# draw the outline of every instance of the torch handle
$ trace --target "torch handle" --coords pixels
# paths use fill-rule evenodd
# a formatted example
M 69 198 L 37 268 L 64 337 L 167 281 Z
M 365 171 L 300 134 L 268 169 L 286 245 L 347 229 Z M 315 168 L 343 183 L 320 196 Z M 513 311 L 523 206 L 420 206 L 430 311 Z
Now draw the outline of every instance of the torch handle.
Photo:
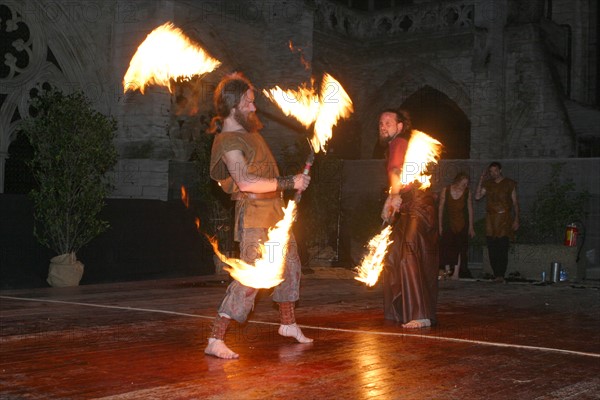
M 314 161 L 314 152 L 311 152 L 305 164 L 304 169 L 302 173 L 304 175 L 309 175 L 310 171 L 311 168 Z M 302 194 L 302 190 L 298 189 L 294 197 L 294 200 L 297 205 L 300 202 Z

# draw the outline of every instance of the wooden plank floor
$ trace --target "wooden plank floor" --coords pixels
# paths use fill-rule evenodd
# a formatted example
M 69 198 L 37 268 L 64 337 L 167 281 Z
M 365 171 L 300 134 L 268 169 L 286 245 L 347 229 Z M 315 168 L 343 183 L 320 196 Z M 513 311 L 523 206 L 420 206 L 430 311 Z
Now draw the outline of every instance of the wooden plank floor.
M 529 284 L 498 284 L 474 281 L 440 281 L 438 326 L 418 331 L 407 330 L 383 319 L 381 287 L 368 288 L 351 279 L 304 278 L 297 318 L 307 335 L 316 339 L 314 344 L 302 345 L 277 335 L 277 313 L 266 291 L 262 291 L 249 323 L 231 325 L 227 338 L 228 345 L 242 356 L 239 360 L 221 360 L 202 354 L 216 307 L 227 285 L 216 277 L 207 277 L 82 286 L 76 288 L 0 291 L 0 398 L 5 399 L 361 399 L 600 399 L 600 292 L 597 284 L 540 286 Z

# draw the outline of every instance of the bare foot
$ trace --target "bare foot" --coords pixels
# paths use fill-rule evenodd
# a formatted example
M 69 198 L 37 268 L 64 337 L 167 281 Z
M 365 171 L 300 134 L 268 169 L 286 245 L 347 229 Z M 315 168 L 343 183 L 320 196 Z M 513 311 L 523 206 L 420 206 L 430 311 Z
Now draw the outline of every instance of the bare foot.
M 239 355 L 228 348 L 225 344 L 223 340 L 212 338 L 208 338 L 208 344 L 204 351 L 206 355 L 211 355 L 219 358 L 226 359 L 238 359 Z
M 304 336 L 300 328 L 295 323 L 290 325 L 280 325 L 278 332 L 281 336 L 288 337 L 292 337 L 296 339 L 300 343 L 310 343 L 314 340 L 305 336 Z
M 428 319 L 417 319 L 419 320 L 414 320 L 410 321 L 407 323 L 402 325 L 402 327 L 412 329 L 416 329 L 423 328 L 431 326 L 431 321 Z

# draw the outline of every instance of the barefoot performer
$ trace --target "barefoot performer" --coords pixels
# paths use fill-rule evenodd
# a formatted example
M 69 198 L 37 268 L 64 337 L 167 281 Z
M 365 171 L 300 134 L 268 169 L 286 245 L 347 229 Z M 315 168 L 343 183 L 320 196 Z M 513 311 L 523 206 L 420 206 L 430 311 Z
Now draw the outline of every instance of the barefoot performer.
M 417 171 L 424 169 L 426 165 L 406 165 L 405 162 L 410 160 L 407 150 L 411 150 L 408 139 L 421 133 L 417 131 L 412 131 L 410 118 L 407 112 L 402 110 L 387 110 L 380 115 L 379 126 L 379 137 L 382 144 L 388 144 L 389 150 L 387 169 L 390 185 L 390 192 L 382 211 L 382 219 L 393 226 L 391 237 L 392 243 L 384 261 L 383 276 L 384 318 L 404 323 L 403 328 L 422 328 L 431 326 L 435 319 L 438 288 L 438 238 L 436 212 L 433 197 L 428 190 L 422 190 L 425 186 L 408 178 L 408 169 L 413 169 L 416 175 Z
M 234 239 L 240 243 L 240 259 L 251 264 L 260 257 L 258 244 L 266 242 L 269 229 L 284 217 L 282 194 L 284 190 L 306 190 L 310 181 L 310 176 L 303 174 L 280 176 L 276 162 L 268 146 L 259 132 L 262 125 L 255 113 L 255 89 L 247 78 L 240 73 L 225 76 L 215 89 L 214 104 L 216 115 L 211 122 L 210 132 L 216 134 L 211 153 L 210 172 L 211 178 L 219 182 L 220 187 L 236 201 Z M 240 323 L 244 322 L 252 309 L 258 289 L 245 286 L 234 280 L 229 286 L 216 316 L 205 353 L 219 358 L 232 359 L 239 358 L 238 354 L 227 347 L 224 341 L 227 328 L 232 318 Z M 301 272 L 301 265 L 293 235 L 286 250 L 284 280 L 273 290 L 273 299 L 279 306 L 280 321 L 279 334 L 286 337 L 292 337 L 302 344 L 314 341 L 306 337 L 296 323 L 294 311 L 295 303 L 299 298 L 299 288 Z

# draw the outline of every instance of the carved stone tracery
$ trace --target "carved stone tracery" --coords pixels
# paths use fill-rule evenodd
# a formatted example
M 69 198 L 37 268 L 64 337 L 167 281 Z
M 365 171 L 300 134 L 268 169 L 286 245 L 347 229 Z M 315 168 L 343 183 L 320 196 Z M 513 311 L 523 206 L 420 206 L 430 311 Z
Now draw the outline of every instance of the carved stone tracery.
M 438 32 L 442 30 L 470 29 L 474 24 L 474 5 L 467 1 L 436 3 L 426 3 L 416 6 L 397 8 L 378 12 L 373 16 L 360 13 L 326 0 L 316 0 L 317 8 L 315 13 L 316 25 L 356 38 L 374 38 L 384 35 L 392 36 L 407 33 L 422 32 Z
M 0 193 L 4 192 L 5 163 L 8 157 L 9 146 L 15 139 L 23 118 L 30 116 L 30 101 L 44 87 L 49 87 L 49 82 L 57 82 L 64 81 L 64 76 L 56 64 L 47 60 L 49 49 L 38 24 L 28 24 L 14 3 L 6 4 L 0 2 L 0 169 Z

